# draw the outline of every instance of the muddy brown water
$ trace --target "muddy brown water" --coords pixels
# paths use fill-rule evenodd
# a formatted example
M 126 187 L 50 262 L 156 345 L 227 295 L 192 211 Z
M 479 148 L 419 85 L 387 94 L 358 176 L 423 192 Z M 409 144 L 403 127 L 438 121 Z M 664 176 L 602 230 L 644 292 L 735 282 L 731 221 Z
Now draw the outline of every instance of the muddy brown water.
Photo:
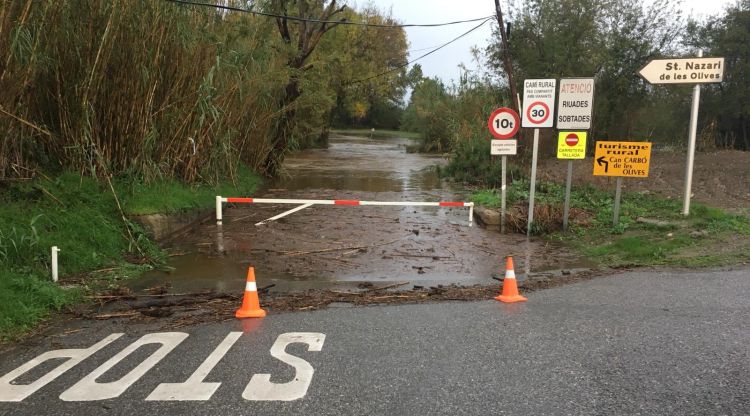
M 168 285 L 171 292 L 180 293 L 207 289 L 225 292 L 242 293 L 247 267 L 253 265 L 259 287 L 274 284 L 273 291 L 299 291 L 332 287 L 351 288 L 365 282 L 381 285 L 409 282 L 402 287 L 490 283 L 493 275 L 502 275 L 504 256 L 514 255 L 517 273 L 522 280 L 529 273 L 549 272 L 590 267 L 589 263 L 566 250 L 543 240 L 531 239 L 515 234 L 505 235 L 476 226 L 469 227 L 468 208 L 315 205 L 276 221 L 257 226 L 255 224 L 294 207 L 280 204 L 225 205 L 223 225 L 219 226 L 212 221 L 206 221 L 168 248 L 178 254 L 170 259 L 171 271 L 153 271 L 131 282 L 131 288 L 140 290 L 159 285 Z M 375 139 L 341 136 L 332 138 L 328 148 L 300 152 L 286 158 L 284 176 L 261 191 L 254 197 L 310 199 L 351 199 L 375 201 L 463 201 L 467 196 L 439 178 L 434 167 L 446 163 L 441 156 L 407 153 L 408 139 Z

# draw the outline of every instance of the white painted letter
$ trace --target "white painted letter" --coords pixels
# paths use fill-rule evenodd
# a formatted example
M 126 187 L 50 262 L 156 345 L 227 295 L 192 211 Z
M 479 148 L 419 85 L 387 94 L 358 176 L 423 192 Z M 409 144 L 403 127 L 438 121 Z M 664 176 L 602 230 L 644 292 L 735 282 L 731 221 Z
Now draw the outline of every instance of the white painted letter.
M 0 378 L 0 401 L 9 402 L 18 402 L 23 400 L 79 363 L 92 355 L 123 335 L 122 333 L 114 333 L 87 349 L 66 349 L 50 351 L 42 354 L 37 357 Z M 11 382 L 39 365 L 49 360 L 60 358 L 70 358 L 31 384 L 18 385 L 11 384 Z
M 286 346 L 295 343 L 303 343 L 308 345 L 308 351 L 321 351 L 325 338 L 325 334 L 319 333 L 286 333 L 280 335 L 270 350 L 272 356 L 295 368 L 296 372 L 294 379 L 286 383 L 275 384 L 270 382 L 271 374 L 257 374 L 253 376 L 243 393 L 242 397 L 247 400 L 264 401 L 290 401 L 299 399 L 305 396 L 311 382 L 314 371 L 313 367 L 306 361 L 285 352 Z
M 87 401 L 100 400 L 118 397 L 185 339 L 189 334 L 178 332 L 162 333 L 147 334 L 131 344 L 60 395 L 60 399 L 67 401 Z M 126 375 L 116 381 L 105 383 L 98 383 L 96 380 L 140 347 L 152 343 L 162 344 L 157 350 Z
M 233 345 L 241 336 L 243 332 L 231 332 L 222 342 L 184 383 L 162 383 L 145 399 L 148 401 L 155 401 L 160 400 L 164 401 L 175 400 L 179 401 L 200 400 L 202 401 L 209 400 L 222 383 L 217 382 L 215 383 L 204 383 L 203 381 Z

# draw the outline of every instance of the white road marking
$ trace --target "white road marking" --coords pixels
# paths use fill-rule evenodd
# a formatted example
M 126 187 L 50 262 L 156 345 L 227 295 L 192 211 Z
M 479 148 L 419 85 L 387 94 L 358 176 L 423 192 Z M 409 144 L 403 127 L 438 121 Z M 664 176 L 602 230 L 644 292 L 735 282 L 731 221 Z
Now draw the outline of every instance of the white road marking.
M 285 351 L 287 345 L 295 343 L 303 343 L 308 345 L 308 351 L 321 351 L 325 338 L 325 334 L 319 333 L 286 333 L 280 335 L 270 350 L 272 356 L 296 369 L 296 373 L 294 378 L 291 382 L 275 384 L 270 382 L 271 374 L 257 374 L 252 377 L 242 395 L 245 400 L 266 401 L 292 401 L 304 397 L 311 383 L 314 369 L 307 361 L 289 354 Z
M 65 349 L 50 351 L 42 354 L 0 378 L 0 401 L 7 402 L 20 402 L 73 367 L 103 348 L 123 335 L 122 333 L 114 333 L 87 349 Z M 59 358 L 68 358 L 68 359 L 32 383 L 23 385 L 11 384 L 17 378 L 43 363 L 49 360 Z
M 177 332 L 169 333 L 155 333 L 145 335 L 131 344 L 60 395 L 60 399 L 67 401 L 88 401 L 108 399 L 118 397 L 185 339 L 189 336 L 187 333 Z M 155 343 L 162 344 L 157 350 L 127 374 L 118 380 L 112 382 L 100 383 L 95 381 L 121 361 L 137 350 L 141 346 Z
M 173 400 L 182 401 L 187 401 L 191 400 L 202 401 L 209 400 L 222 383 L 217 382 L 215 383 L 204 383 L 203 381 L 238 339 L 242 336 L 242 332 L 231 332 L 187 380 L 183 383 L 162 383 L 144 400 L 151 401 L 169 401 Z

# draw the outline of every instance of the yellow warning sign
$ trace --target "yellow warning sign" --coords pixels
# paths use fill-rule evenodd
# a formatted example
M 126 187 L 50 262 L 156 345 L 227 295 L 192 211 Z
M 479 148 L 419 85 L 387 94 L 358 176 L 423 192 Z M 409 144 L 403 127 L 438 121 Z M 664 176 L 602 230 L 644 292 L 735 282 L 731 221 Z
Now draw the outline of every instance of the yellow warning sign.
M 595 146 L 594 169 L 593 174 L 597 176 L 643 177 L 648 177 L 651 151 L 651 142 L 623 142 L 597 141 Z
M 557 158 L 560 159 L 585 159 L 586 146 L 587 132 L 560 132 L 558 137 Z

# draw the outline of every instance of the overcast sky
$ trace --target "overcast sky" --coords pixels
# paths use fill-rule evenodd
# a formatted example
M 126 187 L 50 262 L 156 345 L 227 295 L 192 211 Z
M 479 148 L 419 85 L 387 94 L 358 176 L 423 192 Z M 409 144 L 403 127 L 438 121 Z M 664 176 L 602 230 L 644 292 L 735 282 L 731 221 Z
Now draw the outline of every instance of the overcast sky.
M 405 23 L 430 23 L 460 20 L 492 15 L 494 11 L 494 1 L 488 0 L 369 0 L 381 9 L 392 9 L 394 17 Z M 438 76 L 446 81 L 458 78 L 459 73 L 458 64 L 462 62 L 471 68 L 475 68 L 470 52 L 472 46 L 484 47 L 491 34 L 491 25 L 487 23 L 479 29 L 435 53 L 419 61 L 426 76 Z M 436 47 L 473 28 L 478 23 L 466 23 L 466 24 L 437 28 L 407 28 L 407 33 L 410 44 L 411 60 L 429 51 L 427 48 Z M 735 0 L 682 0 L 683 15 L 700 18 L 721 12 L 727 5 L 734 4 Z M 355 6 L 366 4 L 368 0 L 356 0 Z

